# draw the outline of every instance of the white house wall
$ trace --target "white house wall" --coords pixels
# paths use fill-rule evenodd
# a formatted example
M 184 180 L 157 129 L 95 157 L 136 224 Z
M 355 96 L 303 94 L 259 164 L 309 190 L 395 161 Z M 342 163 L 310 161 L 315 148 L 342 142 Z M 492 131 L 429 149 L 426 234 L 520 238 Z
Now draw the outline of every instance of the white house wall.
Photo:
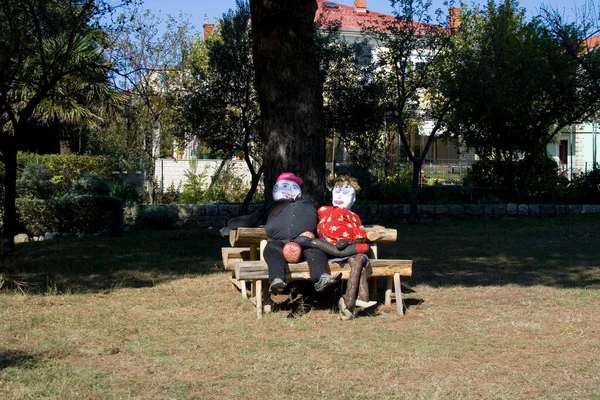
M 191 170 L 191 160 L 162 159 L 155 160 L 155 178 L 159 185 L 163 185 L 164 191 L 172 185 L 176 189 L 183 190 L 183 186 L 187 182 L 186 173 Z M 206 176 L 204 188 L 207 188 L 223 160 L 196 160 L 197 165 L 196 174 L 204 173 Z M 246 165 L 245 161 L 235 160 L 226 160 L 228 166 L 233 174 L 242 178 L 243 182 L 249 186 L 251 181 L 251 175 Z

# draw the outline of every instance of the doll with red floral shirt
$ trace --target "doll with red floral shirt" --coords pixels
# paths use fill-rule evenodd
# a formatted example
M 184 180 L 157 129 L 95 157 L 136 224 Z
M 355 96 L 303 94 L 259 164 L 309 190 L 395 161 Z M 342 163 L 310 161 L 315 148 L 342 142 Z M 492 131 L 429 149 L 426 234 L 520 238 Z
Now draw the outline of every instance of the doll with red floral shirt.
M 365 243 L 367 237 L 365 229 L 359 216 L 351 210 L 356 198 L 356 194 L 360 191 L 360 187 L 354 178 L 347 176 L 340 176 L 334 182 L 332 193 L 332 206 L 323 206 L 318 209 L 318 215 L 319 221 L 317 227 L 318 239 L 301 238 L 294 240 L 305 246 L 315 247 L 319 248 L 331 256 L 348 258 L 351 270 L 345 295 L 339 299 L 340 310 L 344 313 L 344 319 L 353 319 L 356 306 L 367 308 L 377 304 L 373 301 L 369 301 L 369 292 L 366 269 L 368 265 L 368 258 L 366 254 L 370 248 L 369 244 Z

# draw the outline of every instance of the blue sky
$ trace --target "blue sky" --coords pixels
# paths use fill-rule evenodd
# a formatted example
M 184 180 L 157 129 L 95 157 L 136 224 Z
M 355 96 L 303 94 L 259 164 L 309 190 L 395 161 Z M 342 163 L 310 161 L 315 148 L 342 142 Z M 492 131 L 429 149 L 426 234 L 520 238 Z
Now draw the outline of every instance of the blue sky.
M 202 24 L 209 22 L 214 23 L 217 18 L 221 18 L 223 13 L 235 8 L 235 0 L 144 0 L 143 8 L 152 10 L 155 13 L 161 12 L 162 16 L 167 15 L 178 16 L 180 12 L 190 15 L 193 24 L 197 30 L 201 30 Z M 527 10 L 527 17 L 536 14 L 541 4 L 550 5 L 562 11 L 564 10 L 566 16 L 572 16 L 575 8 L 580 7 L 584 0 L 520 0 L 519 5 Z M 367 0 L 367 8 L 374 11 L 386 13 L 390 13 L 391 9 L 389 0 Z M 354 5 L 354 0 L 333 0 L 339 3 L 347 5 Z M 435 7 L 443 8 L 443 0 L 433 0 Z M 485 4 L 485 0 L 475 1 L 476 4 Z M 467 1 L 466 4 L 471 4 L 471 1 Z

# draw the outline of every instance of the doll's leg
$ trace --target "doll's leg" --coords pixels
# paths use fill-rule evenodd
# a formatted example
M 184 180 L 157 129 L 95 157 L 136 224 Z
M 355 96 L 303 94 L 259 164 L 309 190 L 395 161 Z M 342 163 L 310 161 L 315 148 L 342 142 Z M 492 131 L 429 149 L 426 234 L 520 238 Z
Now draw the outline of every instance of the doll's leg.
M 275 294 L 280 293 L 285 289 L 286 273 L 285 269 L 288 264 L 283 255 L 283 243 L 275 242 L 268 242 L 264 250 L 263 255 L 268 267 L 270 287 L 270 292 Z
M 353 309 L 355 305 L 360 283 L 360 278 L 364 261 L 364 257 L 355 257 L 349 258 L 349 263 L 351 267 L 350 275 L 348 280 L 346 292 L 344 296 L 344 301 L 347 308 Z

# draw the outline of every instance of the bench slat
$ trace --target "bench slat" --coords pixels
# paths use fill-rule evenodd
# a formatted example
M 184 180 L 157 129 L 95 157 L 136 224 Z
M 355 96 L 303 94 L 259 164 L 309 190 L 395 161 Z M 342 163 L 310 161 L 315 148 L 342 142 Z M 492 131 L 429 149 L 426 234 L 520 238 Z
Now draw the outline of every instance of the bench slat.
M 236 229 L 231 229 L 229 237 L 230 243 L 232 247 L 239 247 L 255 245 L 259 244 L 261 240 L 266 240 L 267 238 L 264 227 L 253 228 L 241 227 Z M 397 238 L 397 230 L 378 225 L 374 225 L 370 226 L 365 226 L 365 230 L 370 241 L 381 244 L 385 244 L 394 243 Z
M 369 276 L 393 276 L 396 272 L 402 276 L 412 276 L 412 260 L 372 259 L 368 268 Z M 257 280 L 268 279 L 268 269 L 265 261 L 245 261 L 235 264 L 235 272 L 237 280 Z M 288 264 L 288 271 L 287 278 L 291 280 L 296 279 L 310 279 L 310 276 L 307 262 L 303 262 L 296 264 Z M 350 269 L 347 263 L 340 264 L 336 263 L 329 263 L 330 274 L 342 272 L 344 279 L 348 279 Z
M 235 265 L 240 262 L 245 261 L 251 260 L 251 253 L 249 247 L 221 247 L 222 259 L 223 264 L 225 270 L 231 271 L 235 271 Z

